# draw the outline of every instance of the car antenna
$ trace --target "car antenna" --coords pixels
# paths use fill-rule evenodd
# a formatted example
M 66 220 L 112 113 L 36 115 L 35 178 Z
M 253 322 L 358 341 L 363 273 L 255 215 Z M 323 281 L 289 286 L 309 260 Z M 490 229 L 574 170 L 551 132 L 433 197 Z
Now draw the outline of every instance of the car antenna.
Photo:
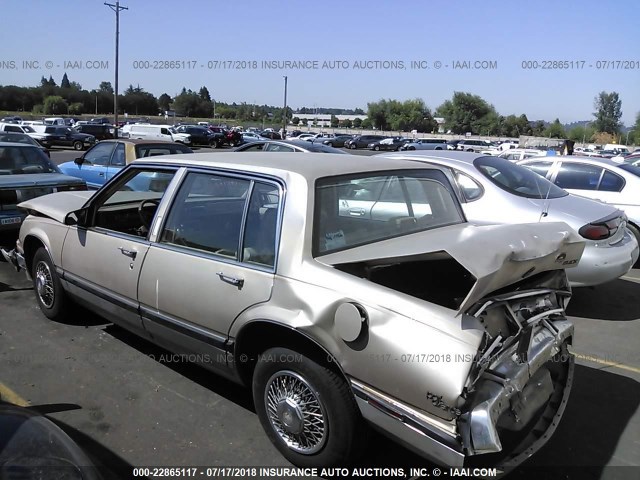
M 543 218 L 548 216 L 548 213 L 550 205 L 549 198 L 550 192 L 552 185 L 551 181 L 549 181 L 549 185 L 547 193 L 544 200 L 543 207 L 543 208 L 540 215 L 538 223 L 540 223 L 542 219 Z

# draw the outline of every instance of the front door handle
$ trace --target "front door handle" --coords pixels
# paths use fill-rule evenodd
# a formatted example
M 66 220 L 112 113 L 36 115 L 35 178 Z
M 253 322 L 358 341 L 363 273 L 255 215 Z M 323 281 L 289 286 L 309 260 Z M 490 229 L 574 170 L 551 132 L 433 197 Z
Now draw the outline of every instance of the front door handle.
M 122 254 L 126 256 L 132 258 L 130 259 L 135 259 L 137 255 L 137 252 L 132 250 L 128 250 L 123 247 L 118 247 L 118 250 L 120 250 Z
M 217 274 L 222 281 L 238 287 L 238 289 L 242 289 L 245 280 L 232 277 L 226 275 L 222 272 L 217 272 Z
M 352 208 L 350 209 L 349 210 L 349 215 L 352 216 L 364 216 L 366 212 L 364 208 Z

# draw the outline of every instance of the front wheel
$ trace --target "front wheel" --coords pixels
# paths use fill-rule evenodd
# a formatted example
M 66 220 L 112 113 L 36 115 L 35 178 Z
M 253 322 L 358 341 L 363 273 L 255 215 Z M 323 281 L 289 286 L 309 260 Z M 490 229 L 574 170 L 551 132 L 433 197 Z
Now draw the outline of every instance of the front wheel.
M 627 227 L 635 237 L 639 245 L 640 245 L 640 230 L 634 225 L 629 223 L 628 222 Z M 640 257 L 634 266 L 634 267 L 640 265 Z
M 217 141 L 214 141 L 210 143 L 210 148 L 215 149 L 219 147 L 219 145 Z
M 350 149 L 357 149 L 357 145 L 355 144 L 351 144 L 350 147 Z
M 39 306 L 46 317 L 52 320 L 60 320 L 67 316 L 69 309 L 69 301 L 63 289 L 59 278 L 56 272 L 55 267 L 48 253 L 44 248 L 40 248 L 35 253 L 32 264 L 32 275 L 34 288 Z
M 81 151 L 83 148 L 83 142 L 79 141 L 75 141 L 73 144 L 73 146 L 74 150 L 79 151 Z
M 272 348 L 261 354 L 254 371 L 252 388 L 255 407 L 262 425 L 271 441 L 287 460 L 300 467 L 322 467 L 343 466 L 354 461 L 364 446 L 363 422 L 351 391 L 346 381 L 336 373 L 297 352 L 283 348 Z

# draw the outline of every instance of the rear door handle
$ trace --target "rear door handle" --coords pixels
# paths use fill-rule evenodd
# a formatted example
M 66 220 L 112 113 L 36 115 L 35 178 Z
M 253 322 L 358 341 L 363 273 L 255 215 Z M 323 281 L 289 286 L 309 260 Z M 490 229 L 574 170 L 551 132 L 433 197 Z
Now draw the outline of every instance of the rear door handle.
M 128 250 L 123 247 L 118 247 L 118 248 L 121 252 L 124 255 L 131 258 L 131 259 L 135 259 L 137 255 L 137 252 L 132 250 Z
M 352 216 L 364 216 L 366 212 L 364 208 L 352 208 L 350 209 L 349 210 L 349 214 Z
M 244 280 L 225 275 L 223 272 L 217 272 L 217 274 L 222 281 L 238 287 L 238 289 L 242 289 L 244 282 Z

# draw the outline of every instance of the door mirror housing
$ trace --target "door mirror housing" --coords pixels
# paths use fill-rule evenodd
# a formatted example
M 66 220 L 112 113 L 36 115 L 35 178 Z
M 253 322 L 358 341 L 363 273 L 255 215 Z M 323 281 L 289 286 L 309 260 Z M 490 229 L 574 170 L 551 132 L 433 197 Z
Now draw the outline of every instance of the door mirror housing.
M 75 225 L 81 227 L 85 227 L 88 222 L 88 208 L 82 208 L 80 209 L 69 213 L 65 216 L 64 223 L 66 225 L 71 226 Z
M 79 166 L 86 162 L 85 161 L 83 157 L 79 157 L 74 159 L 74 163 Z

